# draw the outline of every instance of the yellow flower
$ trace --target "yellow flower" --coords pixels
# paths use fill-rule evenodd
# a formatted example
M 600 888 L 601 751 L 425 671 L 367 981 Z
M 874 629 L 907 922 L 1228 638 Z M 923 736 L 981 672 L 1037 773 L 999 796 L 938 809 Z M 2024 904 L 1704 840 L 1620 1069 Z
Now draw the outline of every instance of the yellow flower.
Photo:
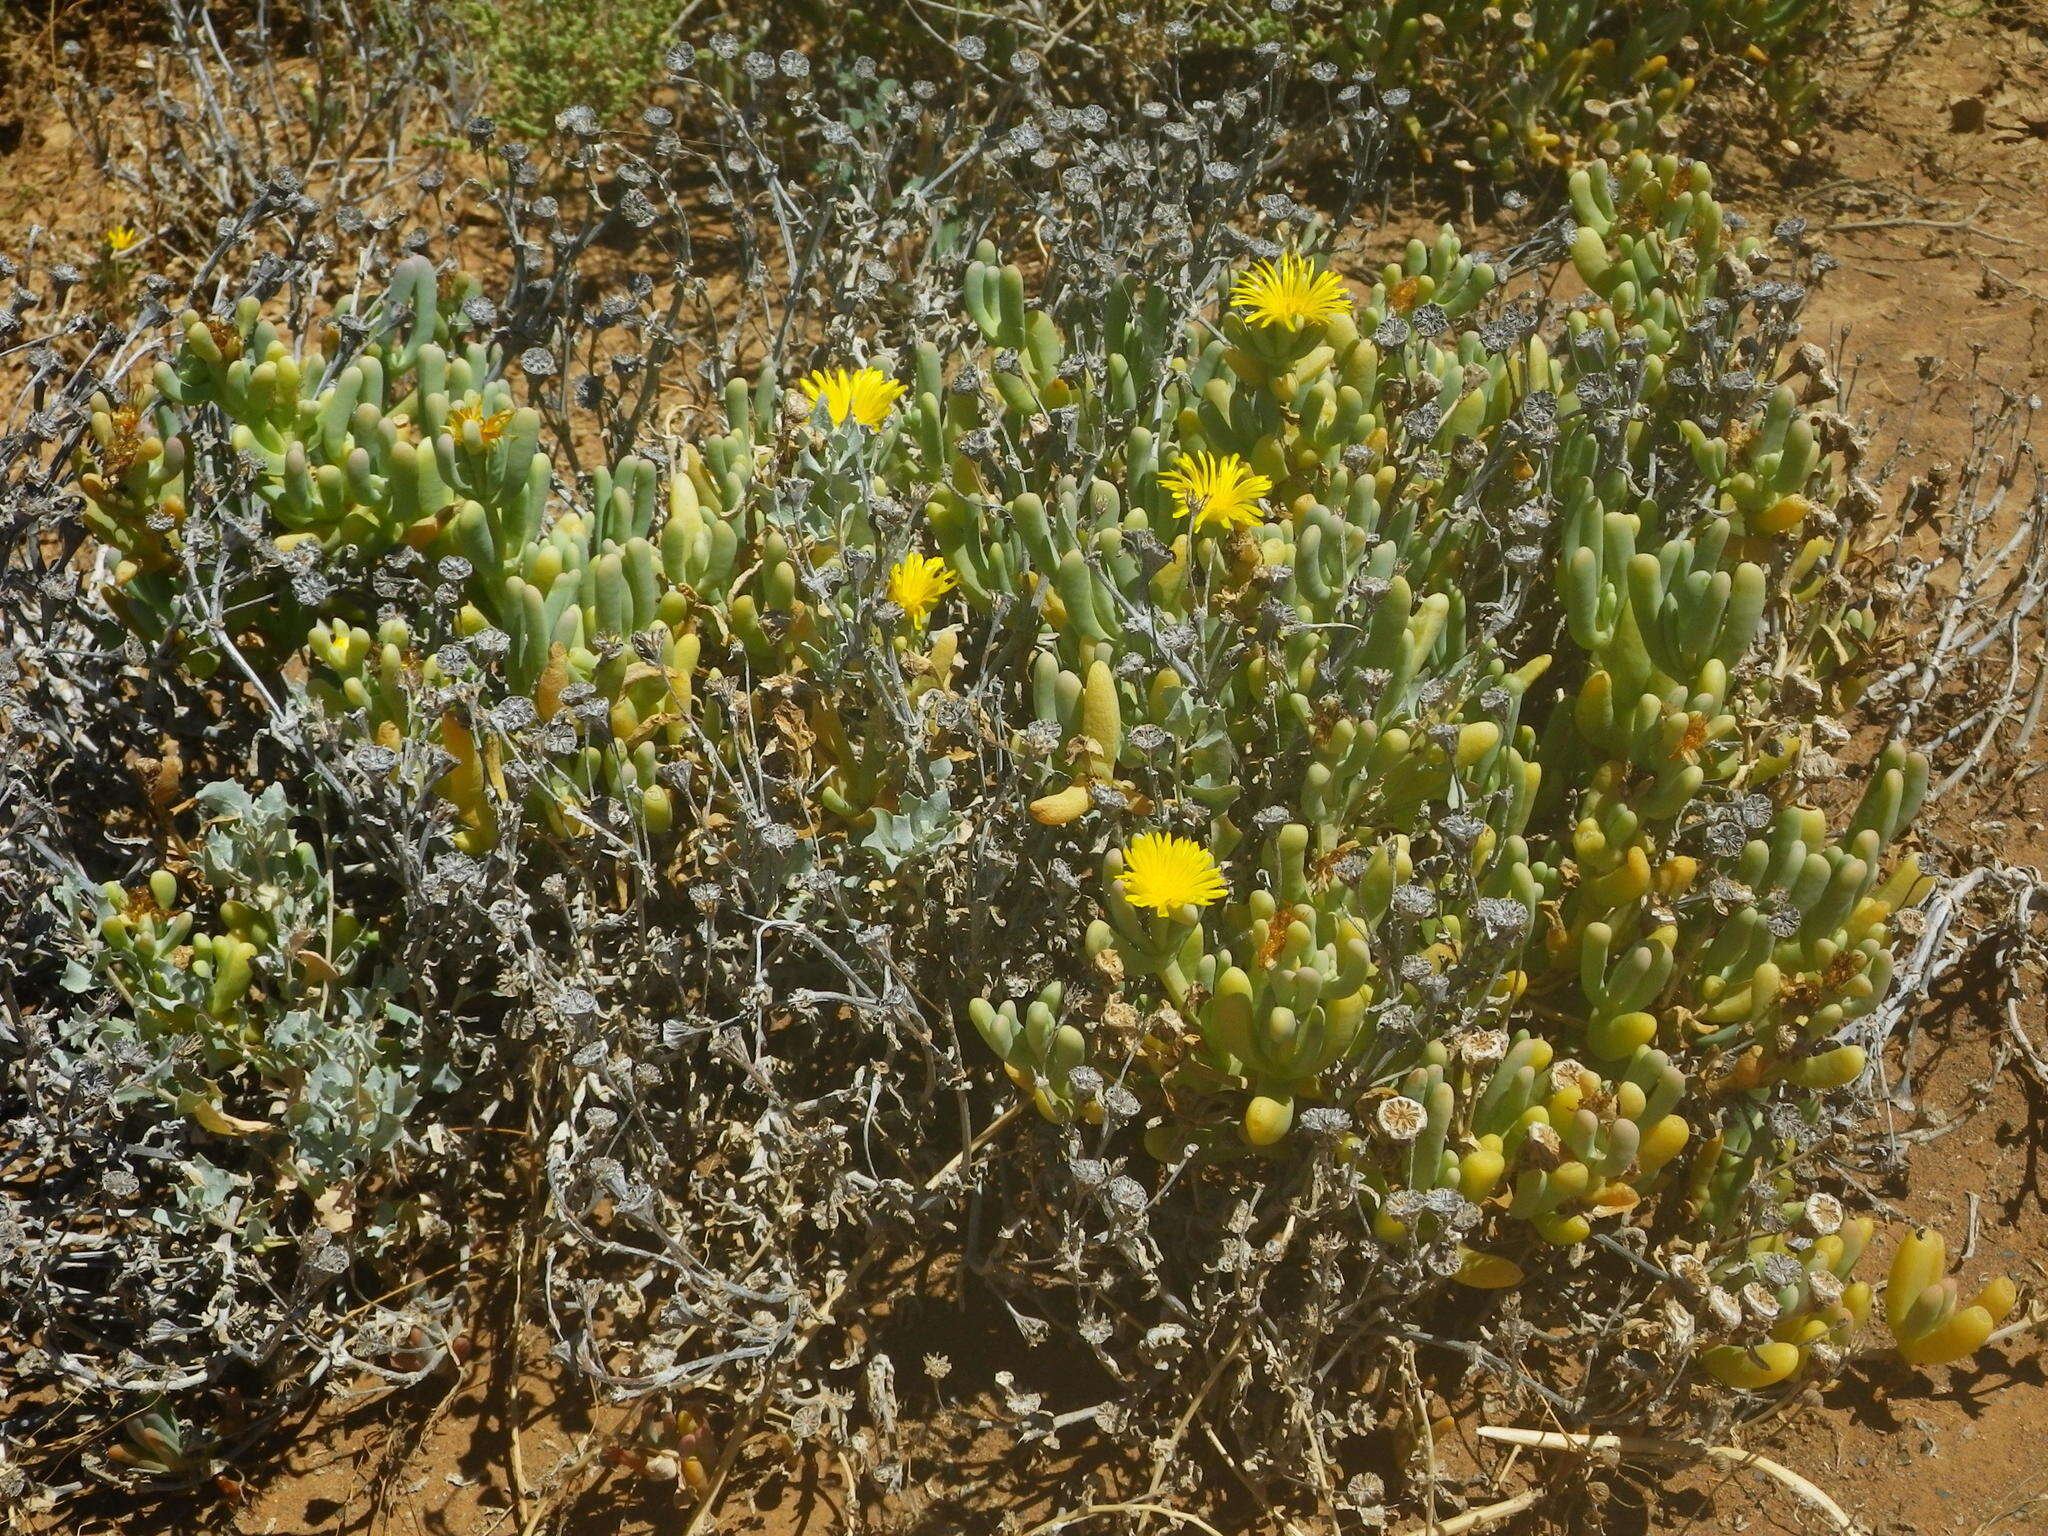
M 1276 261 L 1262 262 L 1237 278 L 1232 293 L 1233 307 L 1246 313 L 1251 320 L 1264 326 L 1279 325 L 1296 330 L 1304 322 L 1320 322 L 1352 311 L 1352 299 L 1338 275 L 1319 269 L 1305 257 L 1289 254 Z
M 940 558 L 909 554 L 890 570 L 888 594 L 891 600 L 907 614 L 915 626 L 922 628 L 929 613 L 942 596 L 957 585 L 957 577 Z
M 886 419 L 898 398 L 905 393 L 905 387 L 876 369 L 866 366 L 856 371 L 841 369 L 815 372 L 800 383 L 813 408 L 823 398 L 833 426 L 842 426 L 850 419 L 864 427 L 877 429 Z
M 470 421 L 477 422 L 483 443 L 488 447 L 497 441 L 514 415 L 513 409 L 505 409 L 486 416 L 480 404 L 465 403 L 451 410 L 447 419 L 447 429 L 459 442 L 463 434 L 463 428 Z
M 139 243 L 142 237 L 139 231 L 133 225 L 117 225 L 109 228 L 104 232 L 103 239 L 110 253 L 119 254 L 130 249 Z
M 1193 840 L 1169 834 L 1145 833 L 1135 838 L 1125 857 L 1125 868 L 1118 878 L 1129 903 L 1164 914 L 1184 905 L 1206 906 L 1222 898 L 1228 889 L 1210 850 Z
M 1210 523 L 1228 529 L 1258 523 L 1263 509 L 1259 499 L 1273 488 L 1270 478 L 1252 472 L 1246 462 L 1235 454 L 1219 456 L 1202 452 L 1196 456 L 1179 455 L 1174 469 L 1160 477 L 1160 484 L 1176 497 L 1184 514 L 1191 518 L 1196 529 Z

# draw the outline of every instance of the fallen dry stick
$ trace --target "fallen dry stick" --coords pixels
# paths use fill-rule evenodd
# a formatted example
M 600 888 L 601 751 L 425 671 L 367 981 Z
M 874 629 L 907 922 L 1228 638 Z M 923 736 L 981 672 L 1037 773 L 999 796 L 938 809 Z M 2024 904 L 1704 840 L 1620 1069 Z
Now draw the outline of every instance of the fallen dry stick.
M 1163 1517 L 1175 1523 L 1191 1526 L 1209 1536 L 1223 1536 L 1216 1528 L 1197 1516 L 1144 1500 L 1091 1505 L 1053 1518 L 1032 1527 L 1025 1536 L 1051 1536 L 1071 1525 L 1109 1514 L 1136 1514 Z
M 1484 1426 L 1477 1431 L 1481 1438 L 1524 1447 L 1553 1450 L 1612 1450 L 1625 1455 L 1647 1455 L 1705 1459 L 1736 1468 L 1751 1468 L 1770 1476 L 1805 1502 L 1824 1513 L 1847 1536 L 1868 1535 L 1827 1493 L 1793 1470 L 1756 1453 L 1731 1446 L 1705 1446 L 1661 1438 L 1626 1435 L 1576 1433 Z
M 1461 1514 L 1411 1529 L 1403 1536 L 1458 1536 L 1462 1533 L 1482 1529 L 1530 1508 L 1544 1497 L 1541 1490 L 1531 1489 L 1499 1502 L 1471 1509 Z

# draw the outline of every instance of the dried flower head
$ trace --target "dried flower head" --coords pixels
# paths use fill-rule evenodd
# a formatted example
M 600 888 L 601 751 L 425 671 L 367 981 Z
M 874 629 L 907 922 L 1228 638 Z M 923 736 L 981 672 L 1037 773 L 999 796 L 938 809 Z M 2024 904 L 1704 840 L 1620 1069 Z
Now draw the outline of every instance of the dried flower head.
M 1740 1293 L 1740 1301 L 1745 1312 L 1758 1324 L 1767 1325 L 1776 1321 L 1781 1309 L 1777 1300 L 1763 1285 L 1756 1283 L 1745 1284 Z
M 1483 1029 L 1470 1032 L 1458 1038 L 1457 1043 L 1460 1057 L 1469 1066 L 1482 1066 L 1498 1062 L 1504 1058 L 1510 1043 L 1506 1032 L 1498 1029 Z
M 1800 1225 L 1804 1230 L 1816 1235 L 1827 1235 L 1840 1231 L 1844 1218 L 1843 1206 L 1836 1197 L 1824 1191 L 1815 1191 L 1807 1197 L 1802 1208 Z
M 1687 1253 L 1677 1253 L 1666 1261 L 1667 1272 L 1680 1284 L 1695 1292 L 1706 1293 L 1713 1285 L 1712 1277 L 1705 1265 L 1694 1255 Z
M 1743 1319 L 1741 1303 L 1734 1294 L 1719 1286 L 1714 1286 L 1705 1294 L 1704 1303 L 1710 1322 L 1722 1331 L 1731 1331 L 1741 1326 Z
M 1375 1122 L 1381 1134 L 1396 1143 L 1413 1142 L 1427 1126 L 1427 1112 L 1422 1104 L 1410 1097 L 1398 1095 L 1383 1100 L 1375 1111 Z

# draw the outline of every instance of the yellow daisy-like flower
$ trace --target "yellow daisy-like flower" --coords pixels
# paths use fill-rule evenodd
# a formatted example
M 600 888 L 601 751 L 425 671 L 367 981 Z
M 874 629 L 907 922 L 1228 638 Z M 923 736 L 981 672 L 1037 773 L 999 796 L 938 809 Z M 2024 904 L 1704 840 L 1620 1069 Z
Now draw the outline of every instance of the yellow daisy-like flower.
M 843 369 L 816 372 L 801 381 L 801 386 L 814 408 L 822 398 L 834 426 L 843 426 L 849 419 L 866 428 L 878 428 L 886 419 L 898 398 L 905 393 L 905 386 L 871 366 L 854 371 Z
M 447 429 L 459 440 L 467 423 L 477 421 L 483 444 L 488 447 L 496 442 L 514 415 L 514 410 L 509 408 L 485 416 L 480 404 L 465 404 L 452 408 L 447 419 Z
M 1204 452 L 1193 456 L 1179 455 L 1175 468 L 1160 477 L 1160 484 L 1177 499 L 1183 513 L 1192 519 L 1195 529 L 1210 524 L 1227 529 L 1258 523 L 1263 509 L 1260 499 L 1274 487 L 1270 478 L 1252 472 L 1248 464 L 1234 453 L 1220 456 Z
M 1340 278 L 1299 255 L 1286 255 L 1275 261 L 1264 261 L 1238 277 L 1233 287 L 1232 305 L 1257 324 L 1297 329 L 1305 322 L 1318 323 L 1352 311 L 1353 301 Z
M 914 625 L 922 629 L 930 612 L 942 596 L 957 587 L 957 577 L 941 558 L 908 554 L 890 570 L 888 592 L 889 598 L 908 615 Z
M 1163 833 L 1144 833 L 1135 838 L 1125 856 L 1125 867 L 1118 878 L 1126 898 L 1133 906 L 1147 907 L 1162 915 L 1185 905 L 1206 906 L 1224 897 L 1228 889 L 1214 858 L 1206 847 L 1190 839 Z
M 138 244 L 142 237 L 139 231 L 132 225 L 118 225 L 108 228 L 103 235 L 103 240 L 110 253 L 119 254 L 132 248 Z

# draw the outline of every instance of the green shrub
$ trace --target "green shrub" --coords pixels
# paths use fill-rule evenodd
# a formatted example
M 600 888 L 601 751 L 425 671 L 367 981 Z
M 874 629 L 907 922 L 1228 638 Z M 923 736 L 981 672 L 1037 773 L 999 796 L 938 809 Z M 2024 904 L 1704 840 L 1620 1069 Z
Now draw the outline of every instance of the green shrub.
M 594 0 L 564 5 L 551 0 L 460 0 L 451 15 L 473 42 L 476 58 L 488 81 L 488 106 L 509 133 L 534 140 L 547 136 L 559 114 L 574 106 L 588 108 L 610 123 L 640 104 L 659 77 L 678 7 L 663 0 Z
M 1583 0 L 1546 0 L 1511 8 L 1470 0 L 1359 5 L 1326 0 L 1237 8 L 1176 1 L 1150 10 L 1023 7 L 981 1 L 933 19 L 903 6 L 822 5 L 807 0 L 782 15 L 773 31 L 846 53 L 867 52 L 907 78 L 959 67 L 948 46 L 966 38 L 969 54 L 999 72 L 1017 50 L 1045 51 L 1057 60 L 1066 87 L 1081 94 L 1114 93 L 1124 80 L 1168 65 L 1202 75 L 1251 50 L 1273 50 L 1303 71 L 1367 72 L 1379 93 L 1392 92 L 1387 114 L 1407 154 L 1427 165 L 1463 160 L 1496 176 L 1517 176 L 1680 140 L 1696 92 L 1704 87 L 1722 106 L 1761 104 L 1783 135 L 1807 132 L 1820 98 L 1814 68 L 1838 16 L 1834 0 L 1632 0 L 1619 6 Z
M 1725 4 L 1718 0 L 1632 0 L 1621 7 L 1578 0 L 1546 0 L 1513 9 L 1487 4 L 1326 5 L 1310 2 L 1242 30 L 1217 21 L 1208 7 L 1187 6 L 1186 18 L 1215 43 L 1290 40 L 1299 51 L 1347 70 L 1371 69 L 1382 87 L 1405 93 L 1392 114 L 1411 151 L 1427 164 L 1462 155 L 1494 175 L 1509 175 L 1659 144 L 1677 134 L 1697 88 L 1718 80 L 1722 97 L 1741 100 L 1735 82 L 1748 81 L 1786 135 L 1809 129 L 1819 99 L 1812 66 L 1837 16 L 1833 0 Z

